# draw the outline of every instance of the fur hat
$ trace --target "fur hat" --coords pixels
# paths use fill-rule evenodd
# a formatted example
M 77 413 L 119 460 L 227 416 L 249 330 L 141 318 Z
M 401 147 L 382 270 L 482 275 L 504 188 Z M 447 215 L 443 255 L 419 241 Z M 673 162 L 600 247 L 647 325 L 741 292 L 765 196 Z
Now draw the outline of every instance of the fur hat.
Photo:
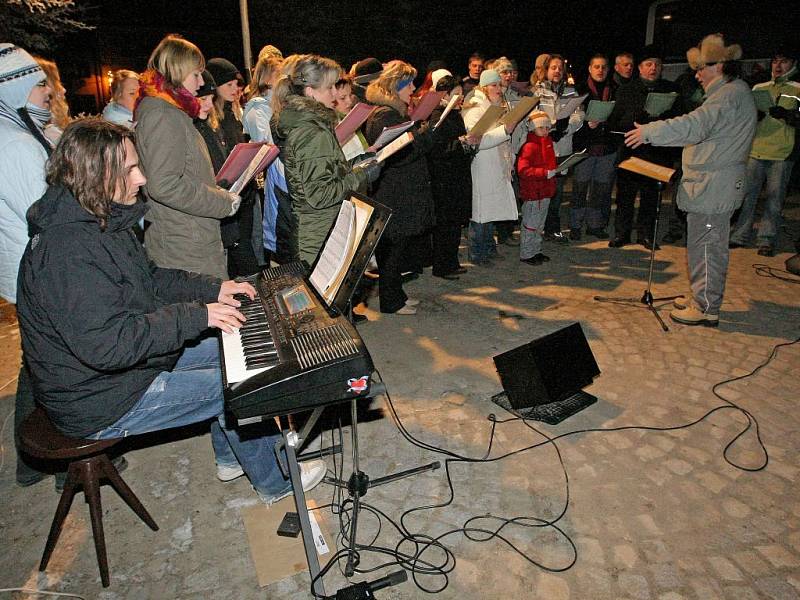
M 3 42 L 0 46 L 0 100 L 12 109 L 18 109 L 26 106 L 30 94 L 33 88 L 46 77 L 41 67 L 28 52 L 17 46 Z
M 207 69 L 211 74 L 217 86 L 223 85 L 233 80 L 237 80 L 242 84 L 244 81 L 242 75 L 233 63 L 223 58 L 213 58 L 207 62 Z
M 513 71 L 514 69 L 512 62 L 504 56 L 495 60 L 491 68 L 499 73 L 502 73 L 508 71 Z
M 550 118 L 545 112 L 541 111 L 537 111 L 530 114 L 528 118 L 531 127 L 537 128 L 540 127 L 545 127 L 549 129 L 552 125 Z
M 695 70 L 707 65 L 741 59 L 742 51 L 740 46 L 736 44 L 729 46 L 725 46 L 722 34 L 712 34 L 705 37 L 698 47 L 689 49 L 686 54 L 690 67 Z
M 434 90 L 436 89 L 436 86 L 440 79 L 446 76 L 452 76 L 452 73 L 445 68 L 434 70 L 431 74 L 431 78 L 432 84 L 431 89 Z
M 485 86 L 493 84 L 499 84 L 501 81 L 498 71 L 492 69 L 483 70 L 480 76 L 479 85 L 481 86 Z

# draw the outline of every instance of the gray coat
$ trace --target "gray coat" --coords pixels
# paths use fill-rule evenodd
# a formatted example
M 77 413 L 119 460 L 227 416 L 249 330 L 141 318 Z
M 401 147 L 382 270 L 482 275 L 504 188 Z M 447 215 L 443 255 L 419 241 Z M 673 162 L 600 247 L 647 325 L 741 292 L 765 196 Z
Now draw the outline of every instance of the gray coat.
M 189 116 L 177 107 L 159 98 L 147 97 L 142 100 L 136 111 L 137 125 L 135 131 L 138 153 L 147 181 L 145 191 L 151 206 L 146 218 L 149 224 L 145 233 L 145 246 L 150 257 L 159 267 L 180 269 L 227 279 L 226 257 L 220 234 L 220 220 L 231 213 L 231 200 L 228 192 L 216 186 L 212 164 L 206 145 Z
M 650 123 L 642 126 L 643 141 L 658 146 L 684 146 L 682 157 L 683 176 L 680 182 L 677 197 L 678 206 L 684 211 L 707 214 L 720 214 L 733 211 L 741 206 L 746 188 L 746 166 L 756 125 L 756 111 L 751 92 L 747 84 L 738 79 L 727 81 L 722 78 L 713 82 L 706 91 L 706 99 L 697 109 L 685 115 L 671 119 Z

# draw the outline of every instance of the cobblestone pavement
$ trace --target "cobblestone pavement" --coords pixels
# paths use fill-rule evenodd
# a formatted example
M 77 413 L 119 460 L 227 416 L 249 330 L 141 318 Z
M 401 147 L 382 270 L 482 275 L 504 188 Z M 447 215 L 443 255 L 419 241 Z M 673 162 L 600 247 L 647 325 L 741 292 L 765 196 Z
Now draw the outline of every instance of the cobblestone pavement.
M 636 600 L 800 598 L 799 396 L 800 344 L 781 348 L 769 365 L 750 378 L 719 388 L 719 393 L 751 413 L 770 456 L 768 467 L 755 473 L 736 468 L 724 459 L 723 450 L 748 423 L 744 413 L 725 407 L 692 427 L 661 431 L 641 429 L 571 434 L 558 440 L 557 449 L 543 437 L 584 429 L 636 426 L 659 428 L 685 426 L 724 402 L 712 394 L 712 384 L 747 373 L 766 360 L 775 345 L 800 336 L 800 296 L 795 285 L 757 275 L 751 264 L 758 262 L 781 268 L 789 252 L 765 260 L 750 249 L 733 250 L 727 292 L 718 330 L 670 324 L 670 333 L 662 333 L 654 317 L 640 306 L 594 302 L 595 294 L 639 298 L 647 280 L 647 254 L 640 245 L 612 251 L 605 242 L 585 241 L 565 247 L 546 246 L 553 260 L 540 268 L 519 263 L 516 248 L 504 247 L 494 269 L 472 268 L 456 282 L 425 275 L 405 286 L 409 294 L 422 300 L 417 316 L 386 316 L 376 312 L 376 300 L 365 310 L 371 320 L 359 327 L 406 429 L 420 440 L 476 459 L 485 455 L 492 425 L 487 416 L 510 417 L 489 399 L 501 389 L 491 357 L 576 321 L 581 323 L 602 373 L 588 389 L 599 402 L 557 426 L 515 421 L 497 424 L 491 456 L 537 445 L 500 461 L 450 464 L 454 497 L 449 506 L 409 513 L 403 520 L 409 531 L 434 537 L 463 526 L 472 516 L 528 517 L 500 531 L 505 540 L 476 541 L 454 532 L 442 540 L 457 559 L 439 598 L 623 599 Z M 293 576 L 262 590 L 256 581 L 239 510 L 257 500 L 245 481 L 217 482 L 207 432 L 200 429 L 177 436 L 173 442 L 130 450 L 125 478 L 160 524 L 160 532 L 150 532 L 108 487 L 103 496 L 112 586 L 100 587 L 86 506 L 76 501 L 47 573 L 39 575 L 36 568 L 57 500 L 51 478 L 26 490 L 13 485 L 14 453 L 10 421 L 18 356 L 18 330 L 10 316 L 0 323 L 1 395 L 0 539 L 0 587 L 34 586 L 96 598 L 308 598 L 308 574 Z M 409 444 L 399 432 L 381 396 L 363 408 L 359 427 L 362 469 L 374 477 L 445 457 Z M 410 508 L 441 503 L 450 496 L 444 468 L 370 490 L 364 500 L 397 521 Z M 687 290 L 684 247 L 666 245 L 657 254 L 654 295 L 670 295 Z M 358 539 L 393 549 L 400 540 L 395 528 L 363 512 Z M 747 468 L 764 460 L 752 428 L 726 453 L 729 460 Z M 378 598 L 408 599 L 430 597 L 410 582 L 378 592 Z M 325 579 L 328 594 L 345 585 L 336 567 Z M 362 551 L 361 567 L 371 569 L 389 558 Z M 332 488 L 322 484 L 310 494 L 320 505 L 330 501 Z M 787 212 L 790 232 L 796 235 L 800 209 L 795 201 Z M 442 577 L 421 575 L 417 580 L 426 589 L 444 586 Z M 496 530 L 501 523 L 488 517 L 471 523 L 471 527 Z M 439 564 L 445 557 L 433 547 L 419 559 Z M 569 505 L 557 528 L 542 525 L 562 513 L 569 490 Z M 410 542 L 400 548 L 413 553 Z

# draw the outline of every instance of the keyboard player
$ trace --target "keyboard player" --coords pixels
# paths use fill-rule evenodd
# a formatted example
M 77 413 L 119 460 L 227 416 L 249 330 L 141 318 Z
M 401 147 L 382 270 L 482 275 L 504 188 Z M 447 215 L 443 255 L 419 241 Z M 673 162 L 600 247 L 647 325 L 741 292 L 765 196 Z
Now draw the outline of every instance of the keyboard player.
M 252 285 L 153 266 L 131 230 L 147 211 L 147 205 L 137 199 L 137 192 L 147 179 L 140 169 L 131 131 L 97 119 L 81 119 L 68 126 L 48 165 L 48 192 L 28 212 L 30 239 L 21 263 L 18 309 L 23 348 L 37 397 L 57 427 L 67 435 L 103 439 L 156 431 L 216 418 L 222 428 L 212 440 L 220 478 L 231 480 L 243 472 L 266 503 L 289 494 L 291 487 L 278 468 L 272 449 L 279 432 L 266 429 L 270 422 L 252 428 L 228 429 L 222 416 L 223 398 L 218 345 L 213 329 L 231 332 L 247 320 L 235 295 L 255 296 Z M 309 489 L 321 480 L 325 470 L 320 460 L 302 465 L 303 487 Z

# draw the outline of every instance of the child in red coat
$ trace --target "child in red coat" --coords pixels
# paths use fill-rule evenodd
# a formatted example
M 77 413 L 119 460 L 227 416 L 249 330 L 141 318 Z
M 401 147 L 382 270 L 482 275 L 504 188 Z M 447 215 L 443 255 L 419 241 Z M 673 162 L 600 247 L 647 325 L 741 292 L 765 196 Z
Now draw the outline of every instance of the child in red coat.
M 516 166 L 520 187 L 520 196 L 523 200 L 520 248 L 520 260 L 531 265 L 539 265 L 551 259 L 541 252 L 542 234 L 550 200 L 556 190 L 555 174 L 557 165 L 552 140 L 549 135 L 551 124 L 549 116 L 543 112 L 535 112 L 529 116 L 529 126 L 533 127 L 519 153 Z

